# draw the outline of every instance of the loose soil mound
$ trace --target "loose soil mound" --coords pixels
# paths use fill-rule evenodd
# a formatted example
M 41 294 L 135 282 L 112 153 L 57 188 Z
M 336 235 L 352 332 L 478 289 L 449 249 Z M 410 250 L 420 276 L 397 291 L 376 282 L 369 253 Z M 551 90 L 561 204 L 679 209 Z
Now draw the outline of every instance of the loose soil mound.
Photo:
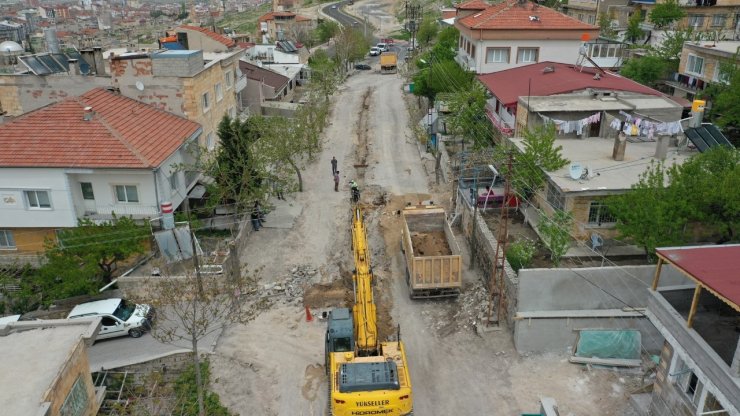
M 414 251 L 414 256 L 446 256 L 452 254 L 444 231 L 435 231 L 433 232 L 415 232 L 411 233 L 411 238 Z

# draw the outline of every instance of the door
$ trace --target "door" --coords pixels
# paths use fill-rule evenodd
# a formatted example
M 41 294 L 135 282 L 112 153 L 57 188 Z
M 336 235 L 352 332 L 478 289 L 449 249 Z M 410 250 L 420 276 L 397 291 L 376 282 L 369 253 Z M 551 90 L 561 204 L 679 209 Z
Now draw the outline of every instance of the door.
M 92 184 L 89 182 L 81 182 L 80 185 L 83 198 L 83 204 L 86 215 L 93 214 L 97 214 L 97 210 Z
M 126 335 L 124 328 L 123 322 L 111 316 L 102 316 L 101 328 L 97 337 L 99 339 L 103 339 Z
M 591 123 L 589 133 L 588 137 L 600 137 L 601 123 L 601 121 L 595 123 Z

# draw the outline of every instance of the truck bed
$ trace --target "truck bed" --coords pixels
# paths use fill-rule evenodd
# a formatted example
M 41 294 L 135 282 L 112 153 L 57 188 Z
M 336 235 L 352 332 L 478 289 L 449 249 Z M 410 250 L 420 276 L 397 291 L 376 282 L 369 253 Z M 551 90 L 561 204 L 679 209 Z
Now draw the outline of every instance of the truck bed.
M 462 260 L 459 247 L 447 222 L 445 212 L 442 208 L 434 207 L 410 207 L 403 210 L 402 247 L 404 251 L 407 268 L 407 282 L 411 292 L 410 297 L 415 298 L 446 297 L 459 295 L 462 284 Z

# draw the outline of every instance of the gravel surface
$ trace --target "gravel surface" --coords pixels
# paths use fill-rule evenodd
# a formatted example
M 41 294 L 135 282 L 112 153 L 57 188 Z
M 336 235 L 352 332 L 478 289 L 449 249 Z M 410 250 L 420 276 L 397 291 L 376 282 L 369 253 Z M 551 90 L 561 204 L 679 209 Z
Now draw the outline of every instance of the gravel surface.
M 326 415 L 327 389 L 323 366 L 325 322 L 321 318 L 321 311 L 351 301 L 350 209 L 348 179 L 357 178 L 362 186 L 371 255 L 376 280 L 375 289 L 381 336 L 391 336 L 396 324 L 400 324 L 402 339 L 406 344 L 417 416 L 452 415 L 515 415 L 539 410 L 538 397 L 555 397 L 562 415 L 625 415 L 629 379 L 605 370 L 586 370 L 558 356 L 520 356 L 515 350 L 509 330 L 483 332 L 478 323 L 487 310 L 487 297 L 478 272 L 469 270 L 467 248 L 462 238 L 458 238 L 464 257 L 463 292 L 457 300 L 410 301 L 400 249 L 400 219 L 397 211 L 408 202 L 416 202 L 434 197 L 435 202 L 449 200 L 450 186 L 431 188 L 417 148 L 410 136 L 400 77 L 365 73 L 351 77 L 336 96 L 332 124 L 326 129 L 324 151 L 304 173 L 306 191 L 288 200 L 304 207 L 292 230 L 270 229 L 251 234 L 242 258 L 252 268 L 261 268 L 262 294 L 274 300 L 252 323 L 226 328 L 212 357 L 211 383 L 225 405 L 239 415 Z M 339 161 L 342 192 L 334 192 L 329 161 L 335 155 Z M 307 323 L 304 301 L 311 299 L 312 321 Z M 354 169 L 356 153 L 361 155 L 368 167 Z

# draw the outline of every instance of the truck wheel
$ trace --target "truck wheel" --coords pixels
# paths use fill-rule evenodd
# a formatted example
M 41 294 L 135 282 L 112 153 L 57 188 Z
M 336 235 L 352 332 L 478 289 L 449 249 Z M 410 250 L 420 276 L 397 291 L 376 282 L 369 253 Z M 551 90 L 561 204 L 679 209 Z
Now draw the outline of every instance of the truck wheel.
M 143 335 L 143 331 L 140 329 L 132 329 L 129 331 L 129 335 L 133 338 L 138 338 L 142 336 Z

